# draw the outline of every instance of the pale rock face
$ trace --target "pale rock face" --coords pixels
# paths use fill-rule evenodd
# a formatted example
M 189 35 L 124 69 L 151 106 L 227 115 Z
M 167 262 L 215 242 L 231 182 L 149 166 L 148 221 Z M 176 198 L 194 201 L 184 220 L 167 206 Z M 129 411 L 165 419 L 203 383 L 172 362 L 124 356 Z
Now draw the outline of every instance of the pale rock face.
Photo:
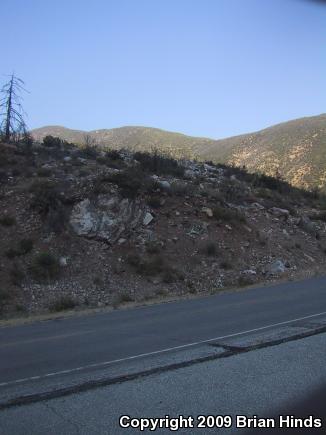
M 164 180 L 159 181 L 158 183 L 162 189 L 167 191 L 171 189 L 171 185 L 168 181 Z
M 203 207 L 202 210 L 203 213 L 207 213 L 205 214 L 209 217 L 213 217 L 213 211 L 212 209 L 207 207 Z
M 277 260 L 270 264 L 267 271 L 267 273 L 270 275 L 278 275 L 284 273 L 286 267 L 282 260 Z
M 133 229 L 141 223 L 143 212 L 139 205 L 127 198 L 123 199 L 115 196 L 107 195 L 100 195 L 94 200 L 86 199 L 76 204 L 73 208 L 70 219 L 70 224 L 74 230 L 78 235 L 114 243 L 125 233 L 129 230 Z
M 281 216 L 288 217 L 290 213 L 289 210 L 285 209 L 278 208 L 276 207 L 272 207 L 270 210 L 273 215 L 277 217 L 283 217 Z
M 145 226 L 149 224 L 154 218 L 151 213 L 147 212 L 144 217 L 143 222 L 143 223 Z

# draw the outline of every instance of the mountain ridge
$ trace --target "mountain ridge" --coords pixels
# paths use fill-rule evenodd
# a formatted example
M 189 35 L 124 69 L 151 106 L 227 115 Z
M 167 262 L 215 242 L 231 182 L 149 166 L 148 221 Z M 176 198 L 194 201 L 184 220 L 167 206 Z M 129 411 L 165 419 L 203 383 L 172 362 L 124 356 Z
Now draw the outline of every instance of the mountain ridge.
M 201 160 L 210 160 L 216 163 L 232 164 L 236 166 L 244 166 L 251 172 L 260 172 L 269 175 L 280 175 L 294 186 L 310 189 L 317 188 L 326 189 L 326 113 L 315 116 L 299 118 L 274 125 L 255 132 L 243 134 L 223 139 L 213 139 L 202 137 L 193 137 L 180 133 L 168 131 L 152 127 L 134 126 L 126 126 L 110 129 L 98 129 L 89 131 L 75 130 L 60 126 L 47 126 L 32 130 L 32 134 L 36 140 L 41 140 L 47 135 L 57 136 L 67 141 L 81 144 L 85 143 L 85 136 L 90 136 L 98 145 L 115 149 L 126 148 L 135 151 L 158 151 L 167 153 L 176 158 L 186 158 Z

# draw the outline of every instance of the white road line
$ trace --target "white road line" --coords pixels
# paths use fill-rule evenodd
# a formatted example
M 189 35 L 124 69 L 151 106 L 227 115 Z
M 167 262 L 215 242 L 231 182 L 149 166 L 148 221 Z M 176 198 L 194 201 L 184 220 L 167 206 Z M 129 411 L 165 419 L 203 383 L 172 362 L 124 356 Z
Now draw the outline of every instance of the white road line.
M 19 379 L 7 382 L 0 383 L 0 387 L 8 386 L 25 382 L 53 377 L 58 375 L 69 374 L 95 368 L 99 368 L 122 362 L 128 361 L 169 352 L 171 351 L 183 349 L 223 339 L 230 338 L 247 334 L 264 330 L 270 328 L 280 326 L 299 321 L 305 320 L 324 315 L 326 315 L 326 311 L 320 313 L 307 316 L 286 321 L 267 325 L 262 327 L 222 336 L 212 338 L 182 345 L 163 349 L 155 351 L 118 359 L 79 367 L 46 374 L 42 375 Z

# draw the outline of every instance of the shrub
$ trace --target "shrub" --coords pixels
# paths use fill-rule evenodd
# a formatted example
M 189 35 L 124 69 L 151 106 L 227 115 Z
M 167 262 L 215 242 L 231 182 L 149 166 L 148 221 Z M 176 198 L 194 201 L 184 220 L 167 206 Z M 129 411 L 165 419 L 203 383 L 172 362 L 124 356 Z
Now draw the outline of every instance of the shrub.
M 50 311 L 57 312 L 63 311 L 66 310 L 70 310 L 74 308 L 78 305 L 76 301 L 70 296 L 62 296 L 59 298 L 50 305 Z
M 13 248 L 9 248 L 9 249 L 5 251 L 5 256 L 6 254 L 7 258 L 11 259 L 19 255 L 19 251 Z
M 49 177 L 51 174 L 51 170 L 48 168 L 39 168 L 37 171 L 37 175 L 40 177 Z
M 143 170 L 160 175 L 164 175 L 168 174 L 173 175 L 179 177 L 183 176 L 184 172 L 184 168 L 176 160 L 171 157 L 161 155 L 156 152 L 152 154 L 147 152 L 135 152 L 134 157 L 140 164 Z
M 127 263 L 132 266 L 137 268 L 140 265 L 141 261 L 141 257 L 137 254 L 129 254 L 127 257 Z
M 0 289 L 0 312 L 2 312 L 4 307 L 6 306 L 13 297 L 12 293 L 7 289 L 1 288 Z
M 252 285 L 254 282 L 252 278 L 248 276 L 241 275 L 238 279 L 238 285 L 242 287 L 250 285 Z
M 16 221 L 15 217 L 9 215 L 5 215 L 0 218 L 0 223 L 1 225 L 9 227 L 15 225 Z
M 60 148 L 63 142 L 59 137 L 55 137 L 50 135 L 48 135 L 43 138 L 43 145 L 47 147 L 49 147 Z
M 86 159 L 94 160 L 97 158 L 98 152 L 98 151 L 95 145 L 94 146 L 90 145 L 88 145 L 79 150 L 79 156 Z
M 10 276 L 12 284 L 17 285 L 15 286 L 20 286 L 22 282 L 25 277 L 25 274 L 23 270 L 16 264 L 15 263 L 10 271 Z
M 183 274 L 176 269 L 170 266 L 167 266 L 163 272 L 162 278 L 163 282 L 168 284 L 171 283 L 178 281 L 179 279 L 183 280 L 184 278 Z
M 54 255 L 49 252 L 43 252 L 36 255 L 32 264 L 31 269 L 32 275 L 34 279 L 41 280 L 51 279 L 56 278 L 59 274 L 60 267 L 58 259 Z
M 104 284 L 103 280 L 99 277 L 95 277 L 93 281 L 93 283 L 97 286 L 103 286 Z
M 110 150 L 106 152 L 106 157 L 109 159 L 114 161 L 121 160 L 122 158 L 119 152 L 120 151 L 114 150 Z
M 246 220 L 244 214 L 237 210 L 232 209 L 220 206 L 215 206 L 213 209 L 213 216 L 218 220 L 220 220 L 233 223 L 235 224 L 240 222 L 245 224 Z
M 137 271 L 140 275 L 151 276 L 156 275 L 160 273 L 164 270 L 164 265 L 165 267 L 164 261 L 162 257 L 157 255 L 150 259 L 141 261 L 137 267 Z
M 193 186 L 190 185 L 185 182 L 181 182 L 180 181 L 172 183 L 170 191 L 172 195 L 179 196 L 185 196 L 192 193 L 193 189 Z
M 34 243 L 33 240 L 29 239 L 22 239 L 19 243 L 19 249 L 21 254 L 23 255 L 28 253 L 32 251 Z
M 32 250 L 33 246 L 33 241 L 29 239 L 23 239 L 17 244 L 19 245 L 15 248 L 12 248 L 8 249 L 5 253 L 8 258 L 13 258 L 17 256 L 26 254 Z
M 59 189 L 57 184 L 47 180 L 36 180 L 30 187 L 29 191 L 33 193 L 33 198 L 31 203 L 31 207 L 37 210 L 42 216 L 47 216 L 49 212 L 61 209 L 62 205 L 61 197 Z
M 109 180 L 114 183 L 117 184 L 120 189 L 122 196 L 129 198 L 135 198 L 139 194 L 142 189 L 148 189 L 148 188 L 152 182 L 144 173 L 143 171 L 136 167 L 131 167 L 122 172 L 117 173 L 112 175 Z
M 132 296 L 130 294 L 126 293 L 122 293 L 119 297 L 120 303 L 122 303 L 133 302 L 134 300 Z
M 160 207 L 161 207 L 161 201 L 159 197 L 157 196 L 151 196 L 147 201 L 148 206 L 152 207 L 152 208 L 156 209 Z
M 227 260 L 223 260 L 222 262 L 221 260 L 220 267 L 223 269 L 228 270 L 232 269 L 232 264 Z
M 203 249 L 203 253 L 209 256 L 216 256 L 218 252 L 218 249 L 215 243 L 213 242 L 207 242 Z
M 266 188 L 271 190 L 275 190 L 282 194 L 287 193 L 288 193 L 292 190 L 290 185 L 287 182 L 280 178 L 273 177 L 263 174 L 254 174 L 253 179 L 253 185 L 256 187 L 261 187 Z
M 146 245 L 146 251 L 150 254 L 157 254 L 159 253 L 161 249 L 159 245 L 157 243 L 153 242 L 148 242 Z
M 311 215 L 310 218 L 310 219 L 315 220 L 319 220 L 325 222 L 326 222 L 326 211 L 323 211 L 319 212 L 319 213 L 315 215 Z

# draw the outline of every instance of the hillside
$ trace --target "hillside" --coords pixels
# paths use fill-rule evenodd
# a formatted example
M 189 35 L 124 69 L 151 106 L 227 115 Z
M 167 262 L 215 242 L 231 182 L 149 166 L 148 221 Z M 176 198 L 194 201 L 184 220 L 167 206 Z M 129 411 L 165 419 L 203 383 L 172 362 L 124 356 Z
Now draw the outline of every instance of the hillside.
M 210 139 L 191 137 L 178 133 L 170 132 L 154 128 L 134 126 L 128 126 L 119 128 L 95 130 L 87 132 L 78 130 L 73 130 L 58 126 L 46 126 L 32 131 L 33 137 L 37 140 L 41 141 L 45 136 L 50 135 L 55 136 L 73 143 L 80 144 L 85 144 L 85 136 L 89 136 L 100 146 L 107 147 L 113 149 L 127 149 L 131 151 L 152 151 L 157 150 L 165 152 L 176 158 L 195 158 L 200 150 L 205 149 L 215 141 Z
M 135 151 L 139 150 L 146 151 L 158 150 L 166 152 L 177 158 L 196 158 L 203 161 L 208 160 L 240 166 L 245 165 L 250 171 L 255 172 L 259 171 L 268 175 L 275 175 L 278 170 L 282 177 L 293 185 L 310 189 L 317 187 L 325 189 L 326 181 L 326 114 L 318 116 L 303 118 L 279 124 L 257 132 L 219 140 L 192 137 L 153 128 L 141 127 L 124 127 L 108 130 L 98 130 L 87 132 L 72 130 L 58 126 L 50 126 L 37 129 L 32 132 L 35 139 L 41 140 L 47 135 L 57 136 L 70 142 L 84 144 L 86 133 L 95 140 L 97 144 L 115 149 L 123 148 Z
M 324 272 L 326 261 L 326 220 L 325 201 L 310 193 L 294 188 L 278 179 L 249 174 L 241 169 L 225 166 L 177 160 L 147 153 L 107 152 L 93 148 L 82 149 L 71 144 L 54 141 L 53 144 L 0 144 L 0 175 L 0 253 L 1 257 L 0 280 L 0 318 L 76 308 L 80 309 L 106 306 L 114 308 L 126 303 L 143 303 L 147 301 L 199 294 L 210 294 L 231 288 L 284 279 L 290 280 Z
M 325 188 L 326 184 L 326 114 L 318 116 L 303 118 L 276 125 L 258 132 L 220 140 L 213 144 L 207 145 L 206 149 L 202 151 L 201 158 L 222 161 L 239 166 L 245 165 L 247 169 L 253 172 L 259 171 L 268 175 L 275 175 L 278 171 L 282 177 L 293 185 L 310 189 L 314 187 Z

